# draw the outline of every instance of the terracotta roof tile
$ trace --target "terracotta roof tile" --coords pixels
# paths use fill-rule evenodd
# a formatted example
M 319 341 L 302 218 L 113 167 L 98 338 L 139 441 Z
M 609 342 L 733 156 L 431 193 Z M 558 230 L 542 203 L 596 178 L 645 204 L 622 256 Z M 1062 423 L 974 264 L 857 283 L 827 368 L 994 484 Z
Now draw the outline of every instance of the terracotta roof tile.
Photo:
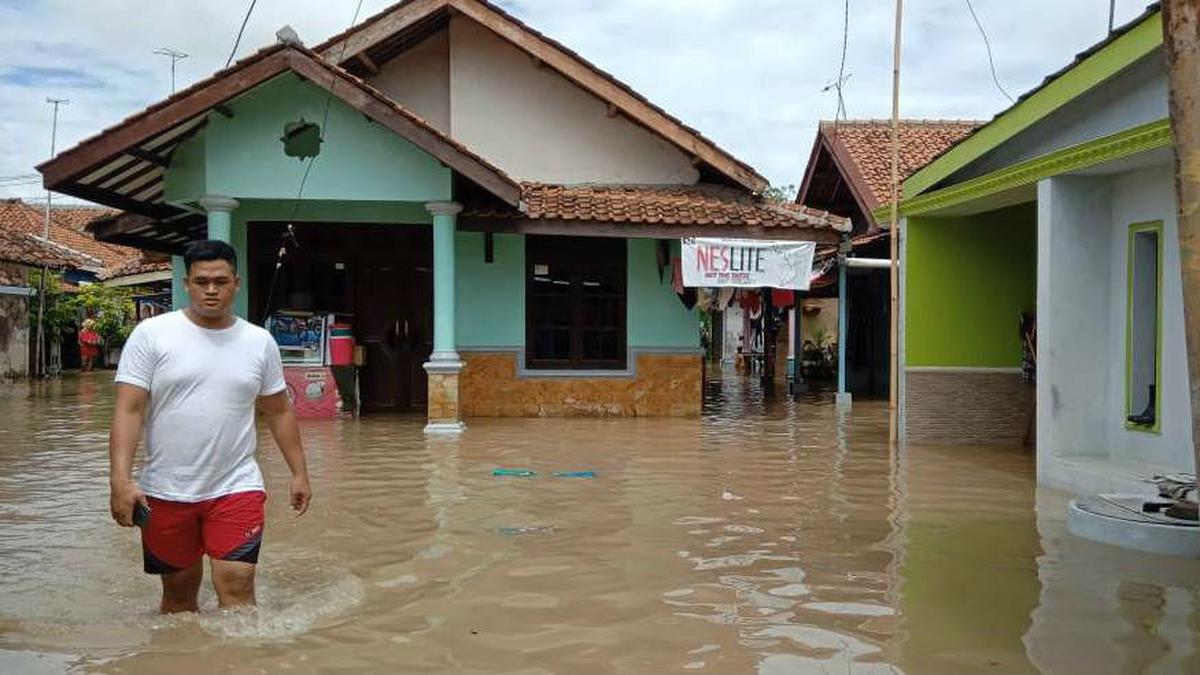
M 891 178 L 891 124 L 889 120 L 848 120 L 839 122 L 821 121 L 820 131 L 834 147 L 834 151 L 852 163 L 861 177 L 861 184 L 868 192 L 863 197 L 870 202 L 868 208 L 872 210 L 889 203 Z M 910 120 L 900 120 L 899 130 L 900 140 L 899 174 L 902 181 L 980 126 L 981 122 L 972 120 Z
M 104 280 L 139 274 L 168 271 L 172 270 L 172 262 L 162 254 L 158 254 L 147 252 L 143 252 L 137 257 L 129 260 L 120 266 L 109 268 L 100 274 L 100 278 Z
M 71 267 L 88 268 L 100 268 L 119 265 L 141 253 L 136 249 L 97 241 L 89 233 L 77 230 L 67 224 L 76 222 L 77 216 L 71 215 L 61 217 L 51 210 L 50 240 L 55 244 L 68 249 L 68 253 L 76 253 L 76 261 Z M 40 238 L 45 232 L 44 212 L 41 207 L 26 203 L 18 199 L 2 199 L 0 203 L 0 230 L 23 232 Z
M 5 229 L 0 229 L 0 260 L 32 266 L 48 266 L 55 269 L 75 268 L 79 262 L 77 257 L 29 233 Z
M 120 214 L 119 210 L 104 207 L 90 206 L 60 206 L 54 205 L 51 210 L 52 219 L 65 227 L 81 232 L 85 231 L 87 225 L 97 219 Z
M 797 204 L 773 204 L 755 197 L 743 190 L 708 184 L 683 186 L 671 185 L 553 185 L 527 182 L 522 184 L 522 201 L 526 207 L 524 213 L 502 208 L 470 209 L 467 215 L 479 217 L 515 217 L 642 224 L 687 225 L 734 225 L 768 227 L 790 227 L 849 231 L 849 220 Z

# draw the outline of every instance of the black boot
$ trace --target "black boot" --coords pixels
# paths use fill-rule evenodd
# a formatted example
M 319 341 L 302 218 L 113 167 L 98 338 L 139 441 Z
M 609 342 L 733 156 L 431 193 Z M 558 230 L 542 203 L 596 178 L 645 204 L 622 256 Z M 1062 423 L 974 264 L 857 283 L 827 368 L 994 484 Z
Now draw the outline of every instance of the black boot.
M 1127 418 L 1130 423 L 1141 426 L 1153 426 L 1156 421 L 1156 385 L 1149 385 L 1148 405 L 1142 413 L 1136 415 L 1132 415 Z

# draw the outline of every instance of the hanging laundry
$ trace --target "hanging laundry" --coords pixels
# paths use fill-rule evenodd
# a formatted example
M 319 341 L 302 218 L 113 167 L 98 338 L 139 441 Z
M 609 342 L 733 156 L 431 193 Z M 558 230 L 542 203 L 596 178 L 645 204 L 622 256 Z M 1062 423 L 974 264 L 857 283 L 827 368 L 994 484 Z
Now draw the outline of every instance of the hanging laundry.
M 788 289 L 781 289 L 771 288 L 772 300 L 772 305 L 778 309 L 791 308 L 795 303 L 795 291 Z
M 717 302 L 717 309 L 724 311 L 730 304 L 735 294 L 735 289 L 726 287 L 718 289 Z
M 739 304 L 743 309 L 752 314 L 760 312 L 762 304 L 759 290 L 742 289 L 739 293 L 738 300 Z

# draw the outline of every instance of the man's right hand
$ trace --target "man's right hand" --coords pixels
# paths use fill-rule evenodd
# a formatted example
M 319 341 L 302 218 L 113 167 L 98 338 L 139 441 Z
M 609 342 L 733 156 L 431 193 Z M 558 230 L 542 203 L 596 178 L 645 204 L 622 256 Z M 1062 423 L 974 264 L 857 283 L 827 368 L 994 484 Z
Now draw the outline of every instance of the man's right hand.
M 113 483 L 111 487 L 110 506 L 111 515 L 118 524 L 124 527 L 132 527 L 134 509 L 138 503 L 148 506 L 147 499 L 145 495 L 133 481 L 128 480 L 117 483 Z

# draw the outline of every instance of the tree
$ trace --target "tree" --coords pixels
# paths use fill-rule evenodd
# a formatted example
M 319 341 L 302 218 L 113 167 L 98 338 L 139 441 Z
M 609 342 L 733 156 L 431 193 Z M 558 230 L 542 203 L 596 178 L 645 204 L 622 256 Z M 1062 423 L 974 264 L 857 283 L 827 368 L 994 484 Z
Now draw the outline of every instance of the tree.
M 778 187 L 774 186 L 768 187 L 763 193 L 763 198 L 767 201 L 774 204 L 779 204 L 790 203 L 794 201 L 798 192 L 798 187 L 793 184 L 786 184 Z
M 122 346 L 135 325 L 135 308 L 130 291 L 124 288 L 105 286 L 98 284 L 88 284 L 81 287 L 79 292 L 70 301 L 78 316 L 91 317 L 96 321 L 96 332 L 100 334 L 108 346 Z
M 1174 140 L 1178 228 L 1185 323 L 1185 337 L 1189 365 L 1192 418 L 1193 450 L 1196 460 L 1196 470 L 1200 472 L 1200 173 L 1197 169 L 1200 164 L 1200 0 L 1166 0 L 1162 3 L 1163 17 L 1163 37 L 1169 72 L 1169 106 L 1171 128 Z

